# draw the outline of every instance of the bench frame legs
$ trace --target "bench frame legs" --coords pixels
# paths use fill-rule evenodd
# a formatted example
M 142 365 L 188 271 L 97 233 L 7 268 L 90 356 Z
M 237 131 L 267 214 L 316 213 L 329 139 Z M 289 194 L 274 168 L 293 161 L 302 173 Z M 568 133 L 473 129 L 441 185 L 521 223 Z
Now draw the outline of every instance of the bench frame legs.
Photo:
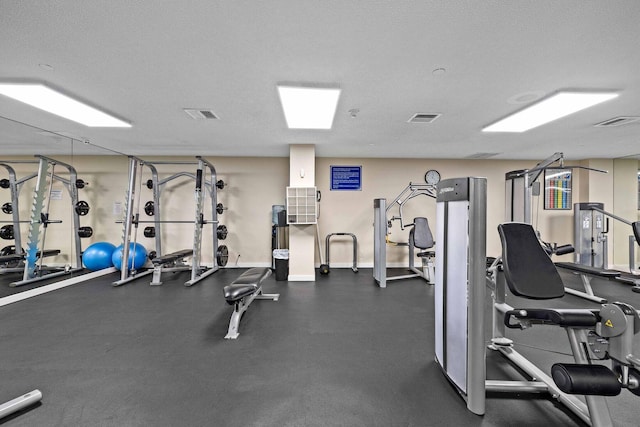
M 252 303 L 254 299 L 267 299 L 275 301 L 279 300 L 279 294 L 262 294 L 262 288 L 260 287 L 254 294 L 236 301 L 234 305 L 234 310 L 231 317 L 227 335 L 223 338 L 228 339 L 237 339 L 239 335 L 238 329 L 243 315 Z

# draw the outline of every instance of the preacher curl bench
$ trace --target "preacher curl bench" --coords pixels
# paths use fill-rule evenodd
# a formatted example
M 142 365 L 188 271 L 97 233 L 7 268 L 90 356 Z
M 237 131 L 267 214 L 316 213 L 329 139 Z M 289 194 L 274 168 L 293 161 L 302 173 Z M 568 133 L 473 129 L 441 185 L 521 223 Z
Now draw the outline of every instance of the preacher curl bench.
M 241 318 L 254 299 L 270 299 L 276 301 L 279 299 L 279 294 L 262 294 L 262 282 L 271 275 L 271 268 L 251 268 L 245 272 L 230 284 L 223 288 L 224 296 L 228 304 L 234 305 L 234 310 L 231 317 L 227 334 L 224 339 L 236 339 L 239 335 L 238 330 Z

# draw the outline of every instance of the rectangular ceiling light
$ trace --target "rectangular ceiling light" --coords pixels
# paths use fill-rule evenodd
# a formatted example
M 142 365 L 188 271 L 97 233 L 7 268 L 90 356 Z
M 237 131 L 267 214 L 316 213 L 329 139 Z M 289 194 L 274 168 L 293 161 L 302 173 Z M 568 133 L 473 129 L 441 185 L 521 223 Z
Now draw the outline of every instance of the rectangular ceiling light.
M 561 91 L 522 110 L 492 124 L 484 128 L 482 132 L 524 132 L 528 130 L 603 102 L 617 97 L 618 93 L 606 92 L 575 92 Z
M 131 127 L 131 124 L 103 112 L 52 89 L 40 83 L 0 83 L 0 94 L 4 95 L 61 117 L 77 122 L 90 127 Z
M 331 129 L 341 91 L 340 88 L 334 87 L 325 88 L 321 87 L 310 87 L 278 85 L 278 90 L 284 113 L 287 124 L 290 129 Z

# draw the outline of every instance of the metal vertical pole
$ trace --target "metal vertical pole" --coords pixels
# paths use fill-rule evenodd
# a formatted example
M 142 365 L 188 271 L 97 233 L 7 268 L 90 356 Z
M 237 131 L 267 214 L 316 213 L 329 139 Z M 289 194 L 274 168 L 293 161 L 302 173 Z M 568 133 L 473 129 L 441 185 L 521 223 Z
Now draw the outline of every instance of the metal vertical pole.
M 124 281 L 128 276 L 128 265 L 129 247 L 132 224 L 133 216 L 133 204 L 135 189 L 138 159 L 134 157 L 129 157 L 129 185 L 126 197 L 126 202 L 125 217 L 123 221 L 124 226 L 123 230 L 122 243 L 121 280 Z
M 374 199 L 374 271 L 373 269 L 374 278 L 378 283 L 381 288 L 386 288 L 386 239 L 387 231 L 386 208 L 386 199 L 382 198 Z

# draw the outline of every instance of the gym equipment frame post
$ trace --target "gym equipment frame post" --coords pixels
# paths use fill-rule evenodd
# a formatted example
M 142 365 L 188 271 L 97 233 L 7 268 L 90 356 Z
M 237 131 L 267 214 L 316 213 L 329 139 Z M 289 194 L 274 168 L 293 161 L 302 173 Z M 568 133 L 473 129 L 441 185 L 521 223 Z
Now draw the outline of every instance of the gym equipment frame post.
M 79 215 L 75 208 L 78 202 L 78 192 L 75 184 L 77 180 L 77 173 L 74 167 L 66 163 L 45 156 L 37 155 L 39 159 L 39 166 L 31 212 L 31 218 L 25 260 L 25 266 L 23 280 L 11 283 L 10 286 L 15 287 L 72 273 L 82 271 L 82 244 L 78 232 L 80 225 Z M 75 267 L 66 268 L 62 271 L 36 276 L 41 273 L 42 261 L 45 255 L 46 231 L 49 223 L 62 222 L 49 220 L 48 209 L 54 180 L 60 181 L 68 191 L 71 199 L 75 250 Z M 62 178 L 54 173 L 56 164 L 65 167 L 69 173 L 69 179 Z M 36 271 L 36 263 L 38 256 L 38 244 L 40 240 L 40 225 L 43 225 L 41 248 L 40 253 L 40 271 Z M 45 198 L 47 202 L 47 210 L 43 213 Z M 49 176 L 49 184 L 47 190 L 47 180 Z
M 219 270 L 216 254 L 213 257 L 213 267 L 204 271 L 201 265 L 201 253 L 202 231 L 204 224 L 203 218 L 204 196 L 202 191 L 203 183 L 206 191 L 206 169 L 209 170 L 211 178 L 211 185 L 209 186 L 212 218 L 212 236 L 213 250 L 216 251 L 218 244 L 218 238 L 216 228 L 218 223 L 217 214 L 217 174 L 215 168 L 211 163 L 197 155 L 198 163 L 198 168 L 196 174 L 195 197 L 196 195 L 196 207 L 194 227 L 194 236 L 191 279 L 183 284 L 186 286 L 191 286 Z
M 120 276 L 120 280 L 113 282 L 111 286 L 119 286 L 125 284 L 138 278 L 153 273 L 152 269 L 140 272 L 128 268 L 129 248 L 131 240 L 132 228 L 135 219 L 137 229 L 137 222 L 139 202 L 134 210 L 134 205 L 136 186 L 136 182 L 139 180 L 137 174 L 138 170 L 138 166 L 143 161 L 133 156 L 129 156 L 129 184 L 126 196 L 123 225 L 122 244 L 122 256 Z
M 485 413 L 485 382 L 486 378 L 484 328 L 484 307 L 486 267 L 486 178 L 468 178 L 442 180 L 437 187 L 436 277 L 434 294 L 435 302 L 435 358 L 447 377 L 466 401 L 468 410 L 480 415 Z
M 415 268 L 413 247 L 407 243 L 401 243 L 397 246 L 409 246 L 409 268 L 412 274 L 388 277 L 386 270 L 386 250 L 388 231 L 391 226 L 392 221 L 398 220 L 403 231 L 405 227 L 413 225 L 405 223 L 403 215 L 403 206 L 410 200 L 419 196 L 426 196 L 436 199 L 436 186 L 431 184 L 415 184 L 410 182 L 408 186 L 397 196 L 391 204 L 387 205 L 386 199 L 382 198 L 374 199 L 374 266 L 373 271 L 374 279 L 381 288 L 386 288 L 386 282 L 389 281 L 419 277 L 428 280 L 422 272 Z M 388 219 L 388 212 L 397 206 L 399 215 L 395 215 Z
M 0 165 L 6 169 L 9 175 L 9 186 L 12 210 L 12 220 L 14 231 L 14 245 L 18 254 L 22 252 L 22 245 L 19 208 L 19 194 L 23 184 L 27 181 L 38 176 L 36 172 L 20 179 L 18 179 L 15 170 L 12 166 L 12 164 L 38 164 L 38 161 L 14 161 L 10 162 L 6 161 L 0 161 Z M 3 269 L 3 272 L 16 271 L 24 270 L 20 267 L 16 269 Z

